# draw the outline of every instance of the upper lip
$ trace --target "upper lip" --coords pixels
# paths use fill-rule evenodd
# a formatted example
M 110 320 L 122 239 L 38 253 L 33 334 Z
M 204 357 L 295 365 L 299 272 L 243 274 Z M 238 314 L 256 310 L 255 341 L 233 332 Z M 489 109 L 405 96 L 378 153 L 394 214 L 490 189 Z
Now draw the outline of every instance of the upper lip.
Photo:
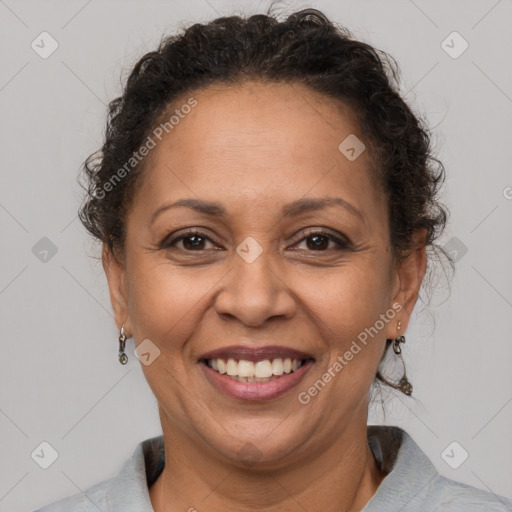
M 234 345 L 221 348 L 215 349 L 201 355 L 199 359 L 226 359 L 245 360 L 255 362 L 267 359 L 287 358 L 300 360 L 313 359 L 312 356 L 304 352 L 291 348 L 281 346 L 273 345 L 258 347 L 251 347 L 239 345 Z

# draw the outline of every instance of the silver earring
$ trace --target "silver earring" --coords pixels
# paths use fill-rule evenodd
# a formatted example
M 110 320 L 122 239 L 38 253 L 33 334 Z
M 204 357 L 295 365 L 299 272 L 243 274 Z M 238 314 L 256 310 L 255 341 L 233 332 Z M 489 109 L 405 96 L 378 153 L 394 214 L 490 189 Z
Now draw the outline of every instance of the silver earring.
M 402 363 L 404 372 L 403 375 L 397 385 L 395 384 L 390 384 L 396 389 L 398 389 L 408 396 L 412 394 L 413 387 L 411 383 L 408 379 L 406 373 L 406 368 L 402 356 L 400 344 L 405 342 L 405 338 L 403 335 L 398 337 L 393 340 L 393 349 L 400 359 Z
M 124 332 L 124 323 L 123 325 L 120 332 L 119 339 L 119 362 L 123 365 L 125 365 L 128 361 L 128 356 L 124 353 L 125 347 L 125 343 L 127 338 Z
M 405 337 L 402 335 L 394 339 L 386 340 L 392 343 L 394 352 L 400 359 L 402 363 L 403 367 L 403 375 L 398 383 L 394 383 L 383 377 L 379 371 L 377 374 L 377 378 L 381 380 L 393 388 L 399 390 L 408 396 L 412 395 L 413 388 L 412 383 L 408 379 L 406 373 L 406 369 L 404 361 L 402 357 L 401 348 L 400 344 L 406 342 Z M 397 330 L 400 330 L 401 326 L 401 321 L 398 322 Z

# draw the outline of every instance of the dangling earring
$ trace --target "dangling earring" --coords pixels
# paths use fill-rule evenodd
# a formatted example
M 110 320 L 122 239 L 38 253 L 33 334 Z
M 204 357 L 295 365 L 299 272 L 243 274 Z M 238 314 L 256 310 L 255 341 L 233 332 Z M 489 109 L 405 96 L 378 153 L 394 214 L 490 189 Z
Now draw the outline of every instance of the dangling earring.
M 128 361 L 128 356 L 124 353 L 125 347 L 125 343 L 127 338 L 124 332 L 124 323 L 123 325 L 120 332 L 119 339 L 119 362 L 123 365 L 125 365 Z
M 400 380 L 397 384 L 385 379 L 379 371 L 376 377 L 395 389 L 399 390 L 408 396 L 412 394 L 413 387 L 411 383 L 408 379 L 406 373 L 406 369 L 404 361 L 402 357 L 400 344 L 406 342 L 405 338 L 402 334 L 393 340 L 387 340 L 393 343 L 393 350 L 400 359 L 402 363 L 403 367 L 403 375 Z M 397 330 L 400 330 L 401 326 L 401 321 L 398 322 Z

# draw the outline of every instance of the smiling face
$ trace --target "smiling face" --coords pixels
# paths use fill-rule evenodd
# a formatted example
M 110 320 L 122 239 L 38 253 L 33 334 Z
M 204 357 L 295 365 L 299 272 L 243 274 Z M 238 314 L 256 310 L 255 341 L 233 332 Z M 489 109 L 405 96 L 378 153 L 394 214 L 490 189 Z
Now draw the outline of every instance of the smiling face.
M 349 109 L 301 85 L 250 83 L 233 87 L 215 86 L 192 93 L 198 105 L 158 143 L 146 162 L 145 176 L 126 217 L 125 263 L 117 262 L 104 245 L 104 263 L 118 326 L 123 325 L 137 345 L 147 338 L 159 348 L 160 356 L 142 369 L 159 404 L 164 436 L 187 439 L 197 451 L 229 462 L 244 458 L 250 442 L 261 462 L 279 465 L 295 461 L 332 446 L 344 433 L 360 431 L 366 426 L 368 396 L 387 338 L 394 338 L 405 331 L 425 269 L 423 251 L 395 268 L 391 252 L 386 198 L 372 175 L 369 149 L 351 161 L 337 147 L 352 133 L 365 143 L 365 137 Z M 245 383 L 211 369 L 232 354 L 231 373 L 254 370 L 250 364 L 235 365 L 239 359 L 255 362 L 267 359 L 279 374 L 279 359 L 297 359 L 301 368 L 277 378 Z M 361 333 L 376 324 L 379 331 L 350 359 L 343 357 Z M 300 398 L 320 379 L 325 382 L 306 404 Z M 269 375 L 269 363 L 258 363 L 260 375 Z M 403 322 L 401 332 L 396 329 L 398 318 Z M 346 362 L 340 372 L 339 356 Z M 391 306 L 401 304 L 399 314 Z M 181 200 L 182 204 L 162 209 Z

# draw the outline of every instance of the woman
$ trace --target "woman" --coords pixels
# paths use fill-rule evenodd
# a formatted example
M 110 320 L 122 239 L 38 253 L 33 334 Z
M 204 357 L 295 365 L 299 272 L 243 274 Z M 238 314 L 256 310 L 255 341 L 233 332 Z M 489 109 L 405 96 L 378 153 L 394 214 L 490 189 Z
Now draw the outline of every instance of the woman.
M 400 364 L 405 334 L 428 264 L 428 249 L 443 251 L 434 244 L 446 224 L 446 210 L 436 199 L 445 171 L 432 155 L 427 132 L 396 91 L 392 66 L 382 54 L 336 27 L 319 11 L 307 8 L 280 22 L 269 16 L 219 18 L 206 25 L 197 24 L 168 39 L 136 63 L 122 96 L 111 103 L 106 138 L 101 153 L 86 162 L 89 196 L 79 215 L 85 226 L 103 245 L 102 258 L 118 329 L 120 363 L 126 364 L 125 341 L 133 336 L 144 373 L 158 401 L 163 436 L 143 441 L 116 477 L 40 510 L 47 512 L 80 510 L 173 512 L 180 510 L 351 511 L 510 510 L 512 501 L 442 477 L 407 433 L 397 427 L 367 426 L 368 404 L 376 381 L 410 395 L 413 390 L 403 364 L 400 378 L 391 378 L 382 362 L 388 351 Z

